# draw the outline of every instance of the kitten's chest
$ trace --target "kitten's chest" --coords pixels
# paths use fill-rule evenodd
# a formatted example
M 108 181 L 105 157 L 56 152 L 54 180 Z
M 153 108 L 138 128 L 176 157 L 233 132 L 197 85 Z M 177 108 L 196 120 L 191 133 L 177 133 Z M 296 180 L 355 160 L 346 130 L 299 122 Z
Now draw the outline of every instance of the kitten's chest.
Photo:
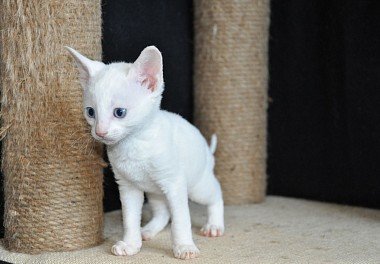
M 109 159 L 116 178 L 123 178 L 131 182 L 139 188 L 144 191 L 150 191 L 152 192 L 157 189 L 153 181 L 151 176 L 152 170 L 152 166 L 150 160 L 149 149 L 145 148 L 141 146 L 136 147 L 132 145 L 133 146 L 126 146 L 122 148 L 116 149 L 108 152 Z
M 120 159 L 111 160 L 112 167 L 116 174 L 120 174 L 125 177 L 129 180 L 134 182 L 137 181 L 145 181 L 149 180 L 149 172 L 151 171 L 149 168 L 149 163 L 146 161 L 127 158 L 118 158 Z

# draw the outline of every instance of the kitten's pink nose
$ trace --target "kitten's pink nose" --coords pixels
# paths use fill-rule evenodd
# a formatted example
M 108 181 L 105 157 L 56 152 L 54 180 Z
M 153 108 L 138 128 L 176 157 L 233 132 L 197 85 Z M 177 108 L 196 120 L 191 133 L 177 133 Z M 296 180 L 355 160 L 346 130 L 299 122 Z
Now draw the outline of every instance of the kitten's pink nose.
M 106 132 L 102 131 L 96 131 L 96 133 L 95 131 L 96 135 L 102 138 L 104 138 L 107 134 L 109 132 L 104 131 Z

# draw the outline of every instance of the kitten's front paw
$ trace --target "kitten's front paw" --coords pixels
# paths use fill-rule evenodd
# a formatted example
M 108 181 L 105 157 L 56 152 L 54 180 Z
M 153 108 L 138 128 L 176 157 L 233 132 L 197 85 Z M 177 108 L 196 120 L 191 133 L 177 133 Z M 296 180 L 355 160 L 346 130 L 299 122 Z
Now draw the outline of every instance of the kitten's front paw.
M 220 225 L 205 224 L 201 229 L 201 233 L 203 236 L 210 237 L 218 237 L 223 235 L 224 231 L 224 226 Z
M 119 241 L 114 245 L 112 246 L 111 251 L 114 255 L 118 256 L 122 256 L 127 255 L 129 256 L 137 254 L 140 250 L 140 247 L 136 247 L 127 243 L 123 241 Z
M 182 260 L 188 259 L 192 259 L 198 257 L 200 253 L 199 249 L 194 245 L 175 245 L 173 248 L 173 252 L 175 257 L 179 259 L 184 259 Z

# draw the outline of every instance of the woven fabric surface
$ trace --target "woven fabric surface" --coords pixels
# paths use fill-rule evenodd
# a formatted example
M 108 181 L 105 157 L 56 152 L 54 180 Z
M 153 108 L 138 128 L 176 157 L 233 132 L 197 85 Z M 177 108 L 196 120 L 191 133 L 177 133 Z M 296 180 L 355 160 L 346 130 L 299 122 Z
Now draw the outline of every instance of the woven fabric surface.
M 226 206 L 226 235 L 219 238 L 205 238 L 195 233 L 194 238 L 201 252 L 200 257 L 188 263 L 258 263 L 262 264 L 271 263 L 317 263 L 380 263 L 380 211 L 367 209 L 278 197 L 269 196 L 264 203 L 252 205 L 232 206 Z M 121 210 L 105 214 L 105 243 L 100 246 L 85 250 L 61 253 L 47 253 L 39 255 L 31 255 L 11 253 L 0 247 L 0 259 L 14 263 L 42 264 L 46 263 L 63 264 L 70 263 L 74 264 L 121 263 L 184 263 L 183 261 L 174 259 L 171 251 L 169 226 L 153 240 L 143 243 L 142 251 L 137 255 L 130 257 L 119 257 L 111 255 L 110 248 L 122 235 Z M 206 207 L 192 206 L 191 210 L 194 234 L 206 220 Z
M 99 0 L 69 1 L 44 0 L 38 1 L 26 1 L 0 0 L 0 42 L 1 48 L 0 69 L 2 133 L 4 137 L 2 153 L 2 169 L 4 174 L 5 212 L 5 241 L 8 248 L 19 252 L 38 253 L 44 251 L 74 250 L 99 244 L 102 240 L 103 213 L 102 202 L 102 169 L 101 148 L 92 140 L 82 113 L 82 92 L 77 80 L 77 72 L 74 62 L 65 49 L 65 45 L 72 46 L 92 58 L 101 60 L 101 6 Z
M 216 133 L 218 137 L 218 148 L 216 152 L 216 175 L 220 179 L 226 204 L 241 204 L 261 201 L 265 198 L 266 182 L 266 135 L 267 83 L 268 76 L 267 69 L 268 52 L 269 0 L 251 0 L 235 1 L 225 0 L 217 1 L 195 0 L 194 27 L 195 40 L 194 83 L 194 121 L 204 135 L 209 139 L 212 133 Z

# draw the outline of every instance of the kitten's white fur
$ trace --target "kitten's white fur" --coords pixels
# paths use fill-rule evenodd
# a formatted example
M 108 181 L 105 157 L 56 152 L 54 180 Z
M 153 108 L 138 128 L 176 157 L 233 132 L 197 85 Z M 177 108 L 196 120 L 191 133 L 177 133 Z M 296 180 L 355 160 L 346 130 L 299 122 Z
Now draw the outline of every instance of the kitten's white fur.
M 80 79 L 83 90 L 83 102 L 85 118 L 92 128 L 91 132 L 94 138 L 106 144 L 108 156 L 119 187 L 123 218 L 124 234 L 122 241 L 117 242 L 112 248 L 114 255 L 132 255 L 138 253 L 142 245 L 142 239 L 147 240 L 152 238 L 166 226 L 170 217 L 172 221 L 172 232 L 173 252 L 176 258 L 186 259 L 195 257 L 200 253 L 192 240 L 191 224 L 187 198 L 208 206 L 208 220 L 201 230 L 202 235 L 216 237 L 224 233 L 223 202 L 220 185 L 214 175 L 214 153 L 216 146 L 216 136 L 212 138 L 210 148 L 198 129 L 178 115 L 160 109 L 163 87 L 162 55 L 157 48 L 151 46 L 144 49 L 138 59 L 133 63 L 112 63 L 108 65 L 87 58 L 70 48 L 68 49 L 75 59 L 80 73 Z M 140 224 L 144 193 L 146 192 L 153 214 L 152 220 L 141 229 Z M 127 115 L 123 118 L 117 118 L 112 115 L 115 108 L 127 108 Z M 90 118 L 86 113 L 86 107 L 92 107 L 95 111 L 95 118 Z

